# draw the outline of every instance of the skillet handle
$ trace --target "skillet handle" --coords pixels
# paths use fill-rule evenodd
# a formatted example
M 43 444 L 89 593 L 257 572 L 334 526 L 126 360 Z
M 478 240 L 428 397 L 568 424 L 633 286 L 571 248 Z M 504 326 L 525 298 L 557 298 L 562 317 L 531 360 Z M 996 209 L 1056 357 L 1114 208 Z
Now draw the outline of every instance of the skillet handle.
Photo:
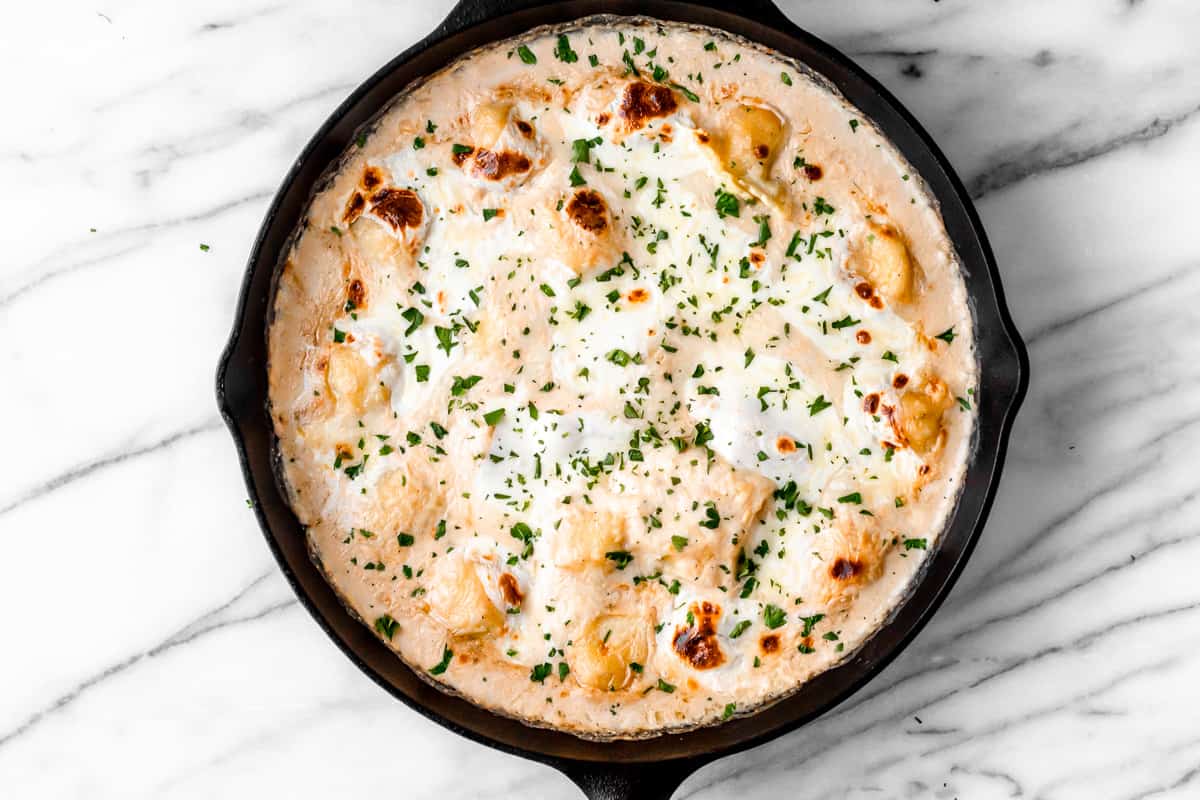
M 702 765 L 703 761 L 686 760 L 643 764 L 599 763 L 574 762 L 554 765 L 583 790 L 588 800 L 668 800 L 687 777 Z
M 551 0 L 460 0 L 433 33 L 433 38 L 441 38 L 479 24 L 522 10 L 556 4 Z M 683 4 L 706 7 L 734 14 L 770 26 L 784 25 L 788 27 L 792 24 L 772 0 L 740 0 L 733 9 L 728 0 L 684 0 Z M 631 4 L 631 8 L 623 12 L 620 8 L 609 9 L 615 13 L 647 13 L 654 16 L 654 8 L 637 9 L 635 4 Z M 613 3 L 615 7 L 622 3 Z

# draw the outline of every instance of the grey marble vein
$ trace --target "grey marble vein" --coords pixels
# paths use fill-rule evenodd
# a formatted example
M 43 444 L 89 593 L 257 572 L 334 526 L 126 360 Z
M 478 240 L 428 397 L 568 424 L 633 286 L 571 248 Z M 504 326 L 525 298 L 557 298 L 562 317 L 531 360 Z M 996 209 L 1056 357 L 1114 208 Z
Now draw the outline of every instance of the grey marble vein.
M 1193 102 L 1185 107 L 1159 115 L 1137 128 L 1121 132 L 1106 139 L 1078 149 L 1062 147 L 1063 131 L 1044 141 L 1034 142 L 1021 152 L 990 165 L 982 172 L 967 181 L 967 189 L 972 197 L 979 200 L 1035 177 L 1089 162 L 1133 145 L 1151 142 L 1192 121 L 1200 111 L 1200 105 Z
M 34 502 L 103 470 L 152 454 L 159 453 L 196 436 L 212 432 L 223 428 L 219 420 L 214 419 L 170 434 L 148 445 L 97 458 L 79 465 L 49 479 L 17 497 L 0 506 L 0 518 L 28 503 Z
M 257 577 L 227 601 L 187 623 L 173 634 L 150 648 L 137 652 L 79 683 L 71 689 L 28 717 L 14 728 L 0 735 L 0 749 L 31 730 L 51 716 L 64 710 L 86 693 L 114 677 L 148 659 L 152 659 L 218 630 L 259 620 L 296 604 L 294 599 L 275 603 L 241 616 L 219 620 L 220 615 L 234 606 L 249 593 L 273 575 L 273 571 L 269 571 Z
M 1022 333 L 1028 347 L 1032 349 L 1040 345 L 1044 339 L 1055 336 L 1083 322 L 1091 321 L 1094 317 L 1119 308 L 1125 304 L 1139 300 L 1146 294 L 1159 291 L 1167 288 L 1184 278 L 1195 275 L 1200 271 L 1200 262 L 1193 262 L 1155 277 L 1153 279 L 1113 297 L 1097 305 L 1074 311 L 1068 316 Z
M 97 242 L 101 243 L 115 238 L 168 230 L 181 226 L 212 220 L 230 211 L 262 202 L 272 196 L 271 190 L 260 190 L 187 214 L 99 232 L 94 235 Z M 36 277 L 0 296 L 0 310 L 39 289 L 48 283 L 114 260 L 148 247 L 150 240 L 142 238 L 135 244 L 101 256 L 70 262 L 62 266 L 52 267 Z M 42 266 L 49 263 L 72 248 L 63 247 L 31 266 L 29 271 L 36 271 Z

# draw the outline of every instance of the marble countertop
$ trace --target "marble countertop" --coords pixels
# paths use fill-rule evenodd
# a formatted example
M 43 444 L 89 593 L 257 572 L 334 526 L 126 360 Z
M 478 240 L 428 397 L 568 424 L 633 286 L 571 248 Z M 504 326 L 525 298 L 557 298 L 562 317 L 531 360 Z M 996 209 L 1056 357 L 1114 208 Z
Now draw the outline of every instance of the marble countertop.
M 515 798 L 580 796 L 557 771 L 473 744 L 407 710 L 357 671 L 295 602 L 248 512 L 233 446 L 216 413 L 212 384 L 249 246 L 275 187 L 312 132 L 359 81 L 436 26 L 451 2 L 108 2 L 22 3 L 6 10 L 0 52 L 8 114 L 0 132 L 5 227 L 0 234 L 0 418 L 6 419 L 0 480 L 0 590 L 0 794 L 7 797 L 154 798 L 373 796 Z M 1031 351 L 1033 377 L 992 517 L 969 567 L 935 620 L 878 679 L 831 714 L 797 732 L 699 771 L 679 791 L 678 798 L 1179 798 L 1200 796 L 1200 231 L 1200 5 L 1190 0 L 794 1 L 780 3 L 795 21 L 850 54 L 898 95 L 940 142 L 975 197 L 999 262 L 1011 309 Z

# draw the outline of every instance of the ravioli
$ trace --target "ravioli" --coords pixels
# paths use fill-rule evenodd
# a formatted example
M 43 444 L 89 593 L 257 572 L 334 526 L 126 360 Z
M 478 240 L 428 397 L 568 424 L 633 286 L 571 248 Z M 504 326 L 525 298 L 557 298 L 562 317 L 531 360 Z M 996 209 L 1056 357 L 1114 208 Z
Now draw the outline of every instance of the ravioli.
M 400 96 L 334 167 L 299 228 L 279 278 L 269 339 L 270 400 L 284 480 L 315 560 L 346 605 L 425 680 L 499 713 L 592 738 L 635 738 L 720 722 L 778 700 L 853 653 L 894 610 L 935 545 L 961 486 L 978 397 L 972 321 L 957 258 L 925 185 L 868 119 L 800 65 L 717 30 L 603 16 L 471 52 Z

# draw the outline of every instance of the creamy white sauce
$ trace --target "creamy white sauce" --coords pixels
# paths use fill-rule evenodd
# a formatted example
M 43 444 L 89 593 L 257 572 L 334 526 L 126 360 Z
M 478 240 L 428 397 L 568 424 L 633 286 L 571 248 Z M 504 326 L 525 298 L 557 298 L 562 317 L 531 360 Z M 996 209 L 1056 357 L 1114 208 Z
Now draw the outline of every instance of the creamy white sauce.
M 475 54 L 402 98 L 317 200 L 281 284 L 271 336 L 272 404 L 295 506 L 332 583 L 351 607 L 421 673 L 501 713 L 591 736 L 633 736 L 717 721 L 777 697 L 851 653 L 893 608 L 935 540 L 958 487 L 973 419 L 974 364 L 965 291 L 937 213 L 901 159 L 860 115 L 788 64 L 713 32 L 623 25 L 572 31 L 576 61 L 556 59 L 557 35 L 529 40 L 538 63 L 525 65 L 512 44 Z M 881 220 L 901 230 L 918 270 L 914 301 L 871 305 L 860 293 L 855 251 Z M 740 168 L 718 148 L 740 103 L 770 108 L 786 123 L 766 178 Z M 939 446 L 923 454 L 901 443 L 895 420 L 904 395 L 929 376 L 942 380 L 960 405 L 941 410 Z M 622 128 L 622 92 L 638 77 L 622 72 L 626 50 L 645 80 L 667 68 L 677 107 L 632 131 Z M 396 229 L 363 181 L 377 169 L 384 188 L 414 192 L 420 222 Z M 619 687 L 598 689 L 585 649 L 607 652 L 592 624 L 611 624 Z M 576 192 L 595 192 L 608 215 L 604 234 L 584 233 L 568 213 Z M 471 122 L 481 103 L 510 105 L 496 141 L 476 143 Z M 683 652 L 699 606 L 714 608 L 712 641 Z M 477 157 L 488 149 L 528 166 L 492 180 Z M 321 370 L 347 350 L 357 361 L 336 388 Z M 361 308 L 344 299 L 355 279 L 364 287 Z M 626 643 L 615 619 L 632 620 L 633 644 Z M 366 199 L 360 218 L 347 217 L 356 193 Z M 464 576 L 462 588 L 436 585 L 450 573 Z M 804 163 L 823 166 L 820 178 L 805 177 Z

